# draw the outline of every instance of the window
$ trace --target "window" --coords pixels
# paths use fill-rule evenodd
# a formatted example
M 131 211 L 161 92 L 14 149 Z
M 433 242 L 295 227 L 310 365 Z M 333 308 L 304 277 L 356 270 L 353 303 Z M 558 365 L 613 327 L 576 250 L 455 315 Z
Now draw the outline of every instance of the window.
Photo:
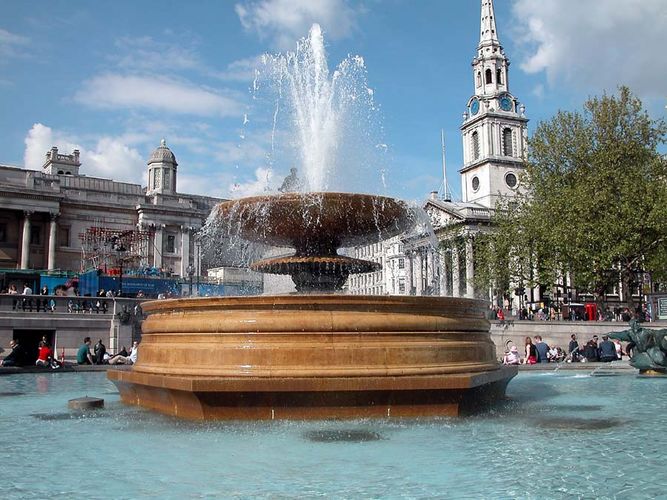
M 7 240 L 7 223 L 3 223 L 5 222 L 1 223 L 0 224 L 0 242 L 6 242 Z
M 482 82 L 481 76 L 481 72 L 478 71 L 477 73 L 476 80 L 476 86 L 479 87 L 481 86 Z
M 517 187 L 516 186 L 518 182 L 517 178 L 515 174 L 510 172 L 511 173 L 506 174 L 505 179 L 507 185 L 511 188 Z
M 400 269 L 404 269 L 405 267 L 405 262 L 404 258 L 399 258 L 398 264 L 398 268 Z
M 473 160 L 477 160 L 480 156 L 480 150 L 479 135 L 477 131 L 476 131 L 472 133 L 472 148 Z
M 477 191 L 478 190 L 480 185 L 480 181 L 478 177 L 476 176 L 475 175 L 472 179 L 472 183 L 471 181 L 473 191 Z
M 165 170 L 164 175 L 164 185 L 165 189 L 170 189 L 171 187 L 171 183 L 170 172 L 167 170 Z
M 167 235 L 166 249 L 165 251 L 169 253 L 174 253 L 175 251 L 175 235 Z
M 63 247 L 70 247 L 70 226 L 65 227 L 59 226 L 58 229 L 58 233 L 57 238 L 58 246 Z
M 153 189 L 157 189 L 160 187 L 161 179 L 161 170 L 157 169 L 154 172 L 154 182 Z
M 503 154 L 506 156 L 513 156 L 513 133 L 511 128 L 505 128 L 502 133 L 503 146 Z
M 402 279 L 399 279 L 398 289 L 399 293 L 404 294 L 406 290 L 405 283 L 406 282 Z
M 40 245 L 41 239 L 41 227 L 36 225 L 34 225 L 30 227 L 30 245 Z
M 486 84 L 492 84 L 492 73 L 491 69 L 487 69 L 485 75 L 486 73 Z
M 497 84 L 502 85 L 502 71 L 499 67 L 496 72 L 496 80 Z

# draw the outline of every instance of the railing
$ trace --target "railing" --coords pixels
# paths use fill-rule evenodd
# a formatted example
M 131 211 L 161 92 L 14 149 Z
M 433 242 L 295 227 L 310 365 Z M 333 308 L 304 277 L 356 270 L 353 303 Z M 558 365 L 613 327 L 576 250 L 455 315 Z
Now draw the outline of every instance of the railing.
M 109 297 L 68 296 L 52 295 L 32 295 L 0 294 L 0 312 L 25 313 L 50 313 L 89 314 L 116 315 L 124 312 L 133 313 L 136 305 L 146 301 L 147 299 Z

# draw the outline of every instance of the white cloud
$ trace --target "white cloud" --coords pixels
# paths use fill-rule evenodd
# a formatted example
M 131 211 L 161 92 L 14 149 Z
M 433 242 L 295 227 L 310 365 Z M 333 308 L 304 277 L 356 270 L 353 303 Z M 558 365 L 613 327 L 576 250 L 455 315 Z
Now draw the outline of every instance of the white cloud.
M 0 62 L 11 57 L 18 57 L 24 55 L 23 50 L 30 42 L 30 39 L 22 35 L 12 33 L 4 29 L 0 28 Z
M 249 31 L 255 31 L 263 38 L 272 39 L 277 48 L 282 50 L 293 47 L 295 41 L 306 35 L 312 23 L 319 23 L 331 39 L 340 39 L 349 36 L 356 27 L 356 20 L 362 9 L 351 7 L 347 0 L 258 0 L 235 4 L 235 9 L 244 28 Z
M 237 182 L 229 186 L 229 190 L 233 198 L 238 198 L 256 195 L 263 193 L 269 188 L 273 177 L 273 173 L 271 169 L 265 168 L 257 168 L 254 173 L 256 178 L 245 182 Z
M 170 71 L 195 70 L 203 70 L 204 64 L 196 52 L 193 41 L 183 41 L 179 43 L 160 41 L 148 36 L 141 37 L 122 37 L 116 40 L 115 44 L 120 53 L 109 58 L 119 67 L 126 70 L 137 71 L 162 72 L 166 69 Z
M 252 81 L 255 76 L 255 72 L 260 66 L 262 56 L 256 56 L 235 61 L 229 64 L 226 70 L 216 74 L 217 77 L 223 80 L 246 82 Z
M 82 88 L 75 94 L 75 100 L 90 107 L 101 108 L 114 108 L 147 109 L 175 113 L 189 114 L 202 116 L 237 117 L 242 115 L 243 109 L 242 105 L 236 100 L 203 87 L 165 77 L 156 77 L 108 74 L 96 76 L 85 82 Z
M 515 0 L 513 9 L 516 25 L 514 32 L 521 46 L 527 53 L 520 67 L 528 73 L 546 72 L 550 85 L 571 84 L 583 89 L 597 91 L 602 89 L 613 90 L 619 85 L 625 84 L 638 94 L 648 97 L 664 96 L 667 73 L 667 60 L 662 56 L 667 32 L 667 2 L 662 0 L 570 0 Z
M 124 182 L 145 183 L 146 161 L 137 150 L 126 145 L 121 139 L 107 136 L 95 139 L 90 147 L 81 144 L 79 139 L 54 130 L 40 123 L 35 123 L 25 138 L 24 164 L 26 169 L 35 170 L 40 170 L 45 160 L 45 153 L 54 146 L 58 147 L 60 152 L 64 154 L 69 154 L 75 149 L 80 149 L 81 166 L 80 173 L 87 176 L 108 178 Z

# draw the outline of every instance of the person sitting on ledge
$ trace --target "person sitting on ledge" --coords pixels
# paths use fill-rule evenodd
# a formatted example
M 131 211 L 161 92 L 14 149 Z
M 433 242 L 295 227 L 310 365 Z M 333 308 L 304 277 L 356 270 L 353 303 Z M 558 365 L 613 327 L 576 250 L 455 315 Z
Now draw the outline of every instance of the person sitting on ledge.
M 598 349 L 599 351 L 599 360 L 602 362 L 609 362 L 614 361 L 618 359 L 616 352 L 616 347 L 614 343 L 610 341 L 608 335 L 603 335 L 603 340 L 600 344 Z
M 90 350 L 91 341 L 90 337 L 85 337 L 84 342 L 79 348 L 77 352 L 77 364 L 82 365 L 90 365 L 94 364 Z
M 520 365 L 521 361 L 517 346 L 513 344 L 509 352 L 505 355 L 503 360 L 503 364 L 508 365 Z
M 24 365 L 26 356 L 25 352 L 19 344 L 17 340 L 12 339 L 9 344 L 11 351 L 3 360 L 0 360 L 0 366 L 9 367 L 18 367 Z
M 525 353 L 524 364 L 537 364 L 537 351 L 535 346 L 532 342 L 531 338 L 528 335 L 525 339 Z
M 51 348 L 44 341 L 40 341 L 38 351 L 38 357 L 34 364 L 37 366 L 50 366 L 51 361 L 53 356 L 53 352 Z
M 106 352 L 106 348 L 101 339 L 100 338 L 96 344 L 95 343 L 94 350 L 94 358 L 95 364 L 99 365 L 104 364 L 104 359 Z
M 110 365 L 123 364 L 135 364 L 137 360 L 138 354 L 138 341 L 134 341 L 129 356 L 126 354 L 125 348 L 118 354 L 110 358 L 108 362 Z M 125 350 L 125 355 L 121 354 Z

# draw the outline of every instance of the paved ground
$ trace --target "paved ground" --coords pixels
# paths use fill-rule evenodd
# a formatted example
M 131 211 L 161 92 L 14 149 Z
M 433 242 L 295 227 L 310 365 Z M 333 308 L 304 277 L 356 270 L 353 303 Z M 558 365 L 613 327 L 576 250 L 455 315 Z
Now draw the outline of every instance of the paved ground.
M 573 371 L 571 370 L 594 372 L 607 372 L 611 371 L 618 372 L 639 372 L 636 369 L 630 366 L 627 360 L 608 363 L 583 362 L 567 363 L 540 363 L 533 365 L 519 365 L 519 371 Z M 24 373 L 65 372 L 92 372 L 105 371 L 109 369 L 130 370 L 132 366 L 126 365 L 79 365 L 66 362 L 66 367 L 57 370 L 41 367 L 0 367 L 0 375 Z

